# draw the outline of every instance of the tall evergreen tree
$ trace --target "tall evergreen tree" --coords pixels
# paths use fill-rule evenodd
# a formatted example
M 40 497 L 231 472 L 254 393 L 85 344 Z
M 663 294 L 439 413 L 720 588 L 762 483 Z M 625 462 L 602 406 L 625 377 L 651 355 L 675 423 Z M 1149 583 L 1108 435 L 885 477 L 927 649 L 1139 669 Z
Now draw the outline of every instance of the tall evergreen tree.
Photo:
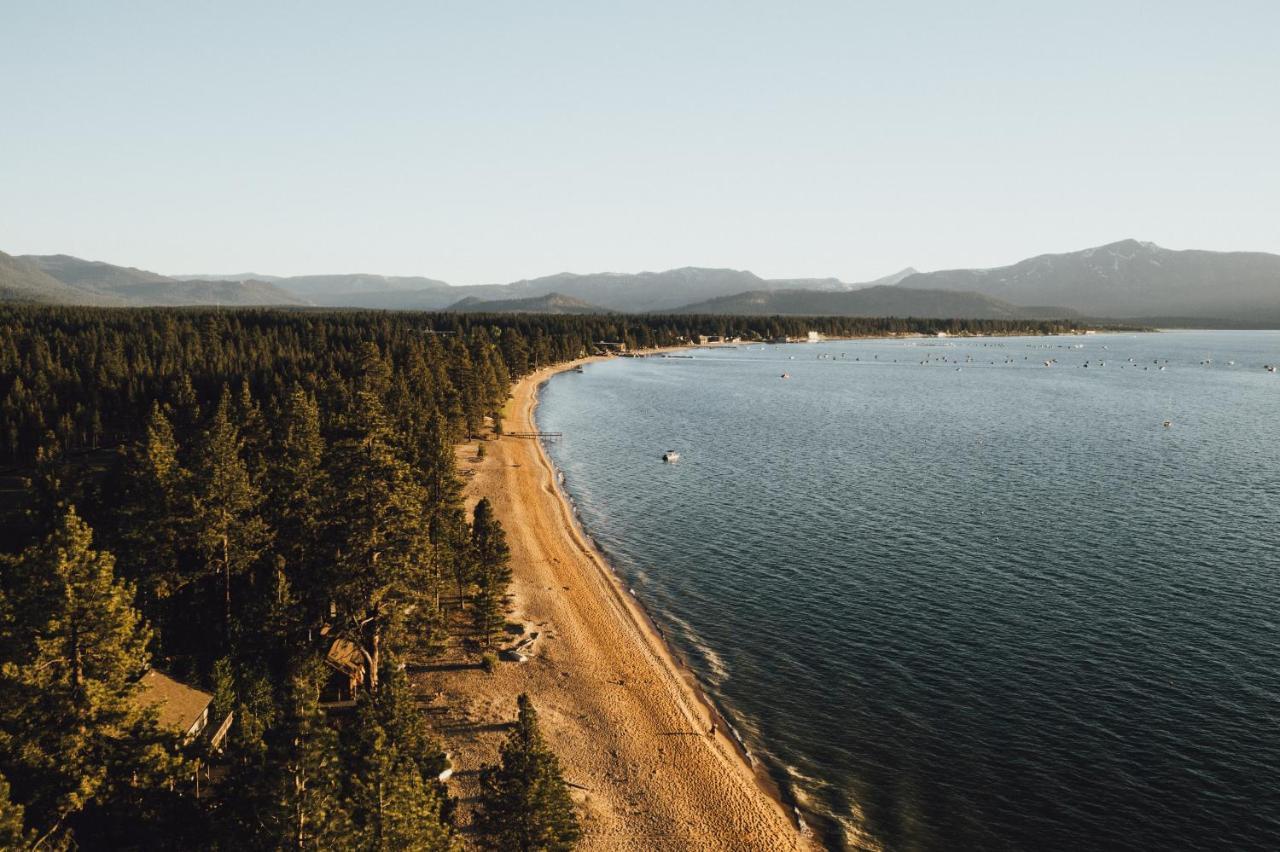
M 261 553 L 268 540 L 267 528 L 259 513 L 262 497 L 252 481 L 241 453 L 242 442 L 235 420 L 230 394 L 224 389 L 220 402 L 203 436 L 199 451 L 198 464 L 193 478 L 192 523 L 193 537 L 204 567 L 204 574 L 221 578 L 225 636 L 230 641 L 233 615 L 232 595 L 233 579 L 249 570 Z
M 495 515 L 491 504 L 487 498 L 482 498 L 474 508 L 471 535 L 473 581 L 476 587 L 473 596 L 473 609 L 474 623 L 482 641 L 487 645 L 502 628 L 504 621 L 504 602 L 510 581 L 509 550 L 504 529 Z
M 425 730 L 425 720 L 417 710 L 403 676 L 388 671 L 377 695 L 362 695 L 355 725 L 349 727 L 347 753 L 348 799 L 362 850 L 407 849 L 440 852 L 454 848 L 454 839 L 446 820 L 447 802 L 441 786 L 435 779 L 443 766 L 443 755 L 436 742 Z
M 470 556 L 461 485 L 455 471 L 454 449 L 449 441 L 446 421 L 437 413 L 433 413 L 427 422 L 418 449 L 416 465 L 424 491 L 424 512 L 427 518 L 431 553 L 430 565 L 431 585 L 435 593 L 434 608 L 440 609 L 440 595 L 447 574 L 453 574 L 458 584 L 458 597 L 463 597 L 465 583 L 469 575 Z
M 574 847 L 581 835 L 580 825 L 557 759 L 546 745 L 539 729 L 536 712 L 525 694 L 518 697 L 519 712 L 516 724 L 502 748 L 499 765 L 486 767 L 480 778 L 481 797 L 474 823 L 487 848 L 507 852 L 566 852 Z
M 254 398 L 247 378 L 242 378 L 236 405 L 236 421 L 239 427 L 241 443 L 241 454 L 244 459 L 252 483 L 257 487 L 262 488 L 267 470 L 267 459 L 270 436 L 266 421 L 260 405 Z
M 145 602 L 167 598 L 181 582 L 179 567 L 182 533 L 187 514 L 184 498 L 188 482 L 188 474 L 179 461 L 179 449 L 172 425 L 159 403 L 154 403 L 141 441 L 131 449 L 126 462 L 126 479 L 117 535 L 120 568 L 123 574 L 139 584 Z
M 365 660 L 369 688 L 376 692 L 384 642 L 399 636 L 409 612 L 430 602 L 430 590 L 421 587 L 429 555 L 428 530 L 421 517 L 423 497 L 420 484 L 400 454 L 379 397 L 370 387 L 358 392 L 350 437 L 337 446 L 338 470 L 334 473 L 335 507 L 342 523 L 337 525 L 335 548 L 330 567 L 330 589 L 340 622 L 339 631 L 358 646 Z
M 485 406 L 485 396 L 482 378 L 467 347 L 460 341 L 456 341 L 451 352 L 453 367 L 451 378 L 454 386 L 459 391 L 466 437 L 470 439 L 479 435 L 482 431 Z
M 269 476 L 268 510 L 275 532 L 274 551 L 283 561 L 283 571 L 293 595 L 302 606 L 304 623 L 310 624 L 320 618 L 329 598 L 319 575 L 324 521 L 327 515 L 328 481 L 323 465 L 326 444 L 322 434 L 317 400 L 297 386 L 288 396 L 278 425 L 276 447 Z
M 34 833 L 24 828 L 24 808 L 11 800 L 9 782 L 0 774 L 0 849 L 13 850 L 26 849 L 30 847 L 35 839 Z
M 286 693 L 283 718 L 266 734 L 267 746 L 260 759 L 238 767 L 226 786 L 222 805 L 223 847 L 244 849 L 343 852 L 360 848 L 342 789 L 343 776 L 337 734 L 318 703 L 319 686 L 325 676 L 322 664 L 312 659 L 291 678 Z
M 14 565 L 15 581 L 4 601 L 3 644 L 9 652 L 0 668 L 0 770 L 19 786 L 29 817 L 45 838 L 65 832 L 70 818 L 111 795 L 111 785 L 129 785 L 174 775 L 179 765 L 171 751 L 171 740 L 156 729 L 153 714 L 136 701 L 137 676 L 146 670 L 150 632 L 132 605 L 133 589 L 114 576 L 112 555 L 92 549 L 92 532 L 70 507 L 51 536 L 25 551 Z

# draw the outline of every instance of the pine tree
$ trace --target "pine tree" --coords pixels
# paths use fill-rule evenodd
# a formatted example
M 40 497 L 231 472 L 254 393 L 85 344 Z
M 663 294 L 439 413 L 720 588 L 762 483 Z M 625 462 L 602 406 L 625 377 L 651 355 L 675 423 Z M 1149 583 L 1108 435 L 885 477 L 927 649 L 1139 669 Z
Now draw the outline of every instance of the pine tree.
M 440 852 L 454 848 L 452 833 L 446 821 L 446 797 L 436 777 L 443 766 L 443 756 L 437 744 L 425 730 L 425 720 L 417 709 L 404 676 L 389 671 L 377 695 L 363 695 L 355 724 L 349 728 L 346 769 L 349 780 L 349 801 L 362 850 L 422 850 L 426 852 Z
M 510 581 L 509 552 L 504 529 L 494 514 L 491 503 L 483 497 L 474 508 L 471 536 L 473 578 L 476 588 L 473 598 L 473 620 L 482 641 L 488 645 L 501 629 L 504 621 L 504 601 Z
M 372 794 L 376 783 L 377 798 L 370 800 L 368 811 L 371 818 L 364 839 L 364 848 L 384 852 L 407 850 L 414 852 L 448 852 L 456 847 L 447 827 L 440 820 L 440 797 L 434 788 L 429 785 L 413 762 L 400 756 L 397 749 L 393 748 L 379 756 L 377 771 L 364 778 L 364 787 Z
M 428 534 L 431 548 L 430 571 L 435 597 L 433 605 L 437 611 L 441 607 L 439 598 L 446 573 L 452 573 L 458 584 L 458 597 L 463 598 L 465 581 L 469 576 L 469 549 L 462 495 L 462 486 L 455 472 L 454 448 L 448 439 L 447 425 L 439 413 L 433 413 L 427 422 L 418 449 L 416 465 L 424 491 L 424 508 L 428 521 Z
M 27 479 L 28 502 L 24 511 L 28 536 L 24 540 L 24 544 L 32 540 L 46 528 L 49 521 L 65 508 L 67 489 L 63 479 L 63 460 L 56 446 L 56 438 L 47 432 L 36 449 L 31 474 Z
M 503 329 L 500 340 L 500 347 L 502 351 L 504 362 L 509 370 L 512 377 L 518 378 L 529 372 L 529 348 L 521 332 L 516 328 Z
M 204 565 L 206 575 L 220 577 L 222 582 L 225 638 L 231 639 L 232 617 L 232 579 L 246 572 L 258 558 L 268 539 L 267 528 L 260 515 L 261 495 L 252 482 L 241 452 L 241 436 L 234 420 L 230 394 L 224 389 L 220 402 L 204 434 L 199 453 L 199 464 L 193 478 L 193 536 Z
M 485 396 L 481 377 L 467 348 L 461 341 L 456 341 L 451 353 L 453 364 L 451 379 L 453 385 L 459 393 L 467 439 L 478 436 L 482 430 L 485 405 Z
M 201 417 L 201 411 L 198 397 L 193 386 L 189 372 L 184 371 L 176 381 L 171 391 L 170 396 L 176 416 L 176 424 L 186 433 L 194 430 Z
M 35 839 L 34 833 L 24 829 L 24 808 L 11 800 L 8 781 L 0 774 L 0 849 L 15 850 L 29 848 Z
M 181 582 L 178 561 L 186 508 L 183 503 L 189 475 L 179 462 L 179 450 L 172 425 L 160 405 L 155 403 L 142 439 L 132 450 L 127 457 L 125 492 L 120 512 L 118 550 L 124 556 L 119 561 L 122 573 L 139 583 L 145 602 L 167 598 Z
M 93 550 L 91 529 L 69 507 L 51 536 L 25 551 L 15 563 L 15 590 L 5 598 L 4 643 L 12 652 L 0 669 L 0 769 L 20 787 L 31 820 L 47 838 L 63 833 L 68 819 L 112 793 L 111 788 L 172 776 L 181 765 L 170 755 L 170 739 L 156 730 L 152 713 L 134 701 L 138 675 L 147 667 L 150 632 L 132 606 L 133 590 L 114 576 L 112 555 Z
M 384 642 L 399 636 L 411 609 L 430 604 L 431 590 L 422 586 L 430 556 L 427 525 L 422 516 L 424 497 L 421 486 L 400 453 L 378 395 L 368 386 L 357 394 L 351 436 L 336 448 L 339 467 L 334 476 L 336 514 L 343 522 L 337 525 L 335 550 L 330 567 L 330 588 L 340 621 L 339 630 L 360 649 L 365 659 L 369 688 L 376 692 Z
M 546 745 L 539 730 L 536 711 L 523 693 L 518 699 L 519 712 L 515 726 L 501 750 L 499 765 L 485 767 L 480 779 L 481 799 L 475 818 L 475 825 L 487 848 L 507 852 L 562 852 L 574 848 L 581 834 L 580 825 L 557 759 Z
M 241 382 L 236 408 L 236 420 L 239 427 L 243 457 L 252 483 L 257 487 L 262 487 L 267 469 L 267 458 L 270 435 L 260 406 L 252 394 L 248 379 L 244 378 Z
M 277 444 L 269 476 L 270 483 L 268 509 L 275 532 L 275 552 L 284 560 L 284 572 L 295 595 L 302 603 L 304 623 L 311 623 L 320 617 L 329 598 L 319 579 L 320 546 L 329 495 L 327 478 L 323 466 L 325 443 L 322 435 L 317 400 L 299 387 L 294 387 L 286 401 L 278 427 Z
M 282 783 L 277 790 L 278 815 L 282 817 L 282 848 L 299 850 L 352 848 L 349 815 L 341 796 L 336 735 L 319 707 L 312 674 L 306 684 L 295 688 L 290 714 L 279 736 L 281 740 L 278 763 L 283 771 Z
M 266 734 L 267 747 L 260 760 L 237 767 L 224 788 L 222 843 L 223 848 L 339 852 L 360 849 L 342 789 L 342 770 L 337 735 L 318 703 L 319 686 L 325 676 L 323 664 L 314 659 L 302 667 L 289 681 L 282 719 Z
M 232 713 L 235 721 L 228 738 L 230 760 L 242 762 L 261 758 L 266 746 L 265 740 L 267 732 L 278 720 L 280 713 L 272 687 L 267 675 L 258 669 L 245 665 L 236 666 L 229 657 L 224 657 L 216 661 L 213 668 L 214 699 L 212 716 L 221 719 Z

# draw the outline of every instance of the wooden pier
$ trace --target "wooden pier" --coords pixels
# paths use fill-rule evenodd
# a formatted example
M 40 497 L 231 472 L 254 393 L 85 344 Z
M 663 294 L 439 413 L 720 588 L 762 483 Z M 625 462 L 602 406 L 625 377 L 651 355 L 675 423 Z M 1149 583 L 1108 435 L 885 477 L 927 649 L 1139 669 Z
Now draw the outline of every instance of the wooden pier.
M 543 438 L 554 440 L 564 437 L 562 432 L 550 432 L 534 431 L 532 432 L 503 432 L 505 436 L 520 438 L 530 438 L 534 439 Z

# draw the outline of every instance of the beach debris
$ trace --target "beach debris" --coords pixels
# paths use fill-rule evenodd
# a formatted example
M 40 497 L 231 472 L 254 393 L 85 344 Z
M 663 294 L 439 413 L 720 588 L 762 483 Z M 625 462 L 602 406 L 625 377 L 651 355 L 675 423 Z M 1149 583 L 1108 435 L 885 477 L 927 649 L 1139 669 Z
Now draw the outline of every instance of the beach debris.
M 533 652 L 533 647 L 540 635 L 537 631 L 530 633 L 528 637 L 507 648 L 500 650 L 498 655 L 499 659 L 511 662 L 524 663 L 528 661 Z

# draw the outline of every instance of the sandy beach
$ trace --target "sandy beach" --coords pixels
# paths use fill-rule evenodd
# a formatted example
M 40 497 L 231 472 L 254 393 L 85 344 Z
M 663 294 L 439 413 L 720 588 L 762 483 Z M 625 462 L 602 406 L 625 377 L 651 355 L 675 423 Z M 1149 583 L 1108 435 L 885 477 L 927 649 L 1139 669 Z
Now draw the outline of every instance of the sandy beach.
M 446 729 L 446 739 L 455 751 L 464 809 L 468 800 L 466 780 L 479 763 L 492 760 L 502 736 L 499 721 L 513 717 L 515 695 L 526 691 L 538 709 L 547 738 L 559 756 L 583 816 L 584 849 L 781 850 L 814 848 L 779 802 L 772 797 L 723 732 L 710 737 L 711 714 L 687 672 L 677 665 L 645 616 L 576 527 L 569 507 L 554 483 L 554 470 L 537 440 L 509 436 L 485 442 L 485 458 L 476 458 L 474 444 L 460 452 L 469 506 L 482 497 L 490 498 L 509 535 L 514 576 L 512 620 L 526 624 L 526 635 L 537 632 L 528 663 L 502 663 L 493 675 L 462 667 L 432 679 L 440 697 L 452 706 L 463 705 L 465 722 Z M 533 415 L 539 386 L 557 370 L 572 368 L 570 364 L 529 375 L 516 385 L 506 413 L 506 432 L 535 431 Z

